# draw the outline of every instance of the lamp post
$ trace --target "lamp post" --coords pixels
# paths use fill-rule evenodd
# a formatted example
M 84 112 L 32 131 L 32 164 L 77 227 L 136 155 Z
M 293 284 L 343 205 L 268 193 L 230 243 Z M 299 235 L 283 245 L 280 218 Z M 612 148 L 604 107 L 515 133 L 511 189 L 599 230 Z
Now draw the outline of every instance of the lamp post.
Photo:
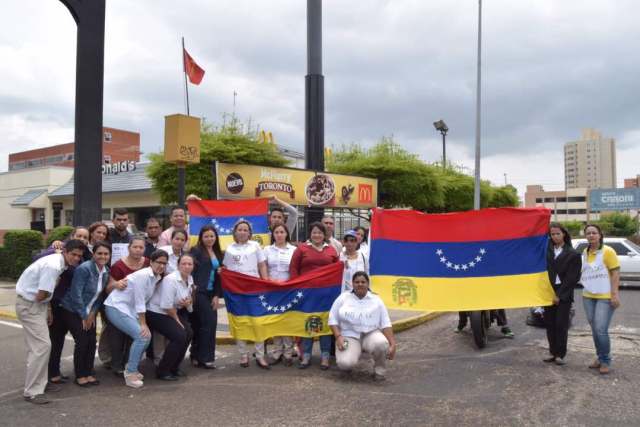
M 441 119 L 433 123 L 436 130 L 440 132 L 442 136 L 442 166 L 443 170 L 446 169 L 446 135 L 449 129 L 444 121 Z
M 481 58 L 482 24 L 482 0 L 479 0 L 478 21 L 477 72 L 476 115 L 475 144 L 475 174 L 474 197 L 474 209 L 480 209 L 480 167 L 481 145 Z

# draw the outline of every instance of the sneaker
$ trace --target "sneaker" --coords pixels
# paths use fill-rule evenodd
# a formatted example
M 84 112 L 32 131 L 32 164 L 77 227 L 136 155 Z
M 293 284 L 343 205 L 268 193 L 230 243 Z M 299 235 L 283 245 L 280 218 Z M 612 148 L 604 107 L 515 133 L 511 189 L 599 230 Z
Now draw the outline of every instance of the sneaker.
M 514 338 L 514 334 L 510 328 L 508 327 L 503 327 L 501 330 L 502 333 L 505 338 Z
M 43 394 L 37 394 L 39 395 L 29 396 L 23 396 L 25 400 L 26 401 L 35 404 L 39 405 L 46 404 L 50 403 L 50 400 Z
M 124 375 L 125 382 L 127 386 L 134 388 L 139 388 L 143 386 L 144 384 L 142 380 L 140 378 L 138 372 L 130 373 L 125 372 Z

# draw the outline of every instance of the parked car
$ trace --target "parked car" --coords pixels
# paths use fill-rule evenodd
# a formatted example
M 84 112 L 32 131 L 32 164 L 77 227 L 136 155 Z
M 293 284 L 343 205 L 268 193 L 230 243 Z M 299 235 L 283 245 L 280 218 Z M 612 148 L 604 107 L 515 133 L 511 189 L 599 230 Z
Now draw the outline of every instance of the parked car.
M 610 238 L 604 237 L 604 244 L 611 247 L 617 254 L 620 264 L 620 275 L 622 279 L 640 280 L 640 247 L 626 238 Z M 572 242 L 574 248 L 580 253 L 582 253 L 588 244 L 586 239 L 573 239 Z

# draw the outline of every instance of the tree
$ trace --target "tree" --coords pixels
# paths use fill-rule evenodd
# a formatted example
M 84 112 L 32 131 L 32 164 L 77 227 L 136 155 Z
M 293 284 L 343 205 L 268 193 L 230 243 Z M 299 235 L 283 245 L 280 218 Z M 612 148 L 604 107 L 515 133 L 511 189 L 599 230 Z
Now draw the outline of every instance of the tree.
M 408 207 L 427 212 L 443 212 L 460 211 L 473 209 L 474 179 L 450 167 L 443 170 L 441 166 L 425 164 L 415 155 L 410 153 L 395 142 L 392 138 L 384 137 L 372 149 L 366 150 L 357 145 L 343 147 L 326 158 L 327 171 L 377 178 L 379 187 L 379 196 L 378 205 L 382 207 Z M 517 206 L 518 201 L 516 188 L 510 186 L 494 188 L 487 181 L 481 181 L 481 207 Z
M 408 152 L 390 138 L 385 137 L 372 148 L 366 151 L 357 145 L 346 146 L 330 155 L 325 160 L 326 168 L 330 172 L 356 175 L 378 179 L 379 193 L 378 205 L 382 207 L 410 207 L 421 210 L 430 211 L 440 210 L 444 205 L 444 195 L 443 188 L 433 167 L 423 163 L 414 155 Z
M 564 221 L 560 223 L 567 229 L 567 230 L 572 237 L 577 237 L 579 236 L 582 229 L 583 229 L 584 225 L 581 221 L 576 220 L 572 220 L 570 221 Z
M 278 167 L 286 166 L 288 162 L 277 150 L 275 144 L 257 143 L 257 132 L 251 129 L 250 124 L 244 125 L 233 116 L 229 122 L 217 127 L 204 122 L 201 132 L 201 153 L 200 164 L 186 165 L 185 178 L 185 188 L 186 194 L 195 194 L 205 198 L 210 196 L 211 188 L 215 188 L 215 177 L 212 173 L 212 167 L 215 161 L 240 164 L 251 164 Z M 165 205 L 177 202 L 177 165 L 164 162 L 163 153 L 153 153 L 149 155 L 151 163 L 147 168 L 147 174 L 151 180 L 153 189 L 160 197 L 161 203 Z
M 507 207 L 518 206 L 520 202 L 517 193 L 517 189 L 513 186 L 509 184 L 499 187 L 495 187 L 491 189 L 491 194 L 489 202 L 489 207 Z
M 595 222 L 600 226 L 604 234 L 610 236 L 630 237 L 638 232 L 638 219 L 623 213 L 615 212 L 616 213 L 602 214 L 600 218 L 601 219 Z

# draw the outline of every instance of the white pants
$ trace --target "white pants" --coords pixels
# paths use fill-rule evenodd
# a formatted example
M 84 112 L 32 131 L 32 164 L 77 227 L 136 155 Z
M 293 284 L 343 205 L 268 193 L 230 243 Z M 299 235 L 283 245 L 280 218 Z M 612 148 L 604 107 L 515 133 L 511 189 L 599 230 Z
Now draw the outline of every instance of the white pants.
M 291 359 L 293 355 L 293 337 L 287 336 L 280 336 L 276 337 L 273 337 L 273 345 L 270 354 L 273 359 L 277 359 L 283 355 L 286 359 Z
M 389 343 L 387 339 L 381 331 L 377 330 L 363 335 L 361 339 L 342 336 L 347 343 L 347 348 L 342 351 L 336 348 L 336 362 L 339 369 L 344 370 L 350 370 L 354 368 L 358 362 L 363 351 L 371 355 L 374 361 L 374 373 L 381 375 L 385 375 L 386 371 L 386 360 L 389 347 Z
M 242 340 L 235 340 L 240 354 L 242 356 L 248 355 L 249 353 L 247 346 L 248 341 Z M 256 357 L 260 358 L 264 358 L 264 352 L 265 350 L 264 346 L 264 342 L 255 342 L 255 349 Z
M 48 380 L 48 363 L 50 354 L 51 346 L 47 321 L 47 317 L 48 303 L 35 302 L 31 302 L 18 296 L 16 300 L 16 314 L 23 327 L 25 344 L 27 348 L 27 363 L 24 396 L 30 397 L 44 393 Z

